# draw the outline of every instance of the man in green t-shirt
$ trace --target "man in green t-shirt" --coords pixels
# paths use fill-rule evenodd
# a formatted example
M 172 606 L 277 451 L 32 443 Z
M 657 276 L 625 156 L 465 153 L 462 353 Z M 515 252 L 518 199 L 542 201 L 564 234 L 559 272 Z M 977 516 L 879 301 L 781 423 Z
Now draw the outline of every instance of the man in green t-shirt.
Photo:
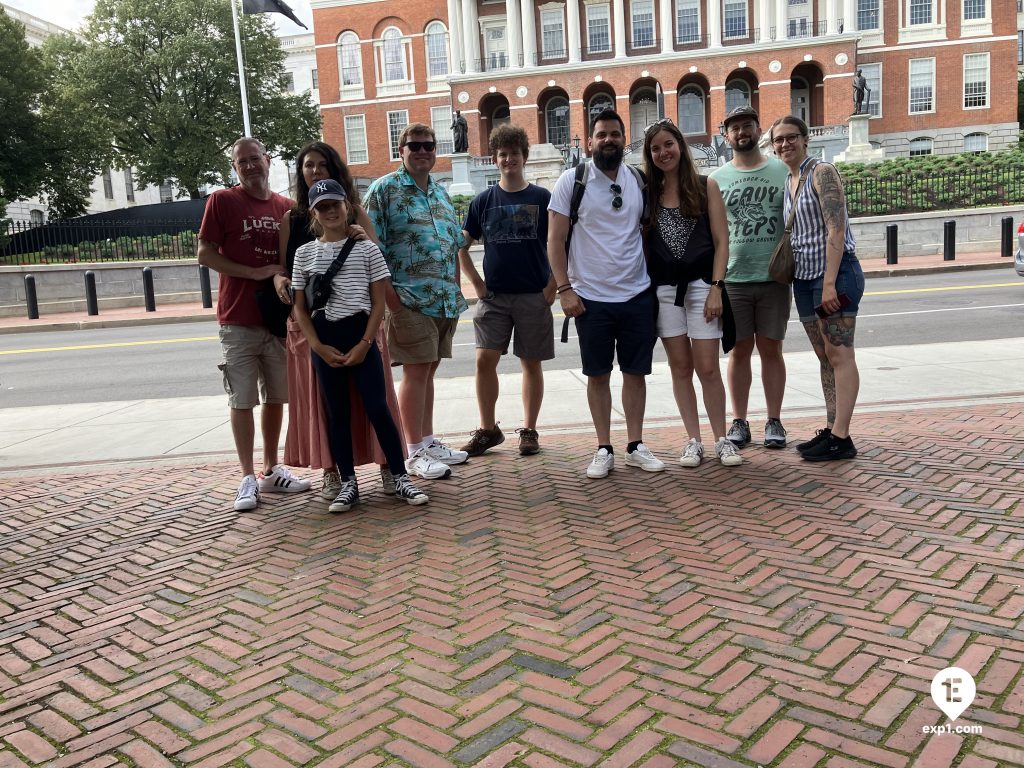
M 786 377 L 786 371 L 782 348 L 790 313 L 791 288 L 770 280 L 768 273 L 770 257 L 784 229 L 783 212 L 784 188 L 788 173 L 787 167 L 775 157 L 764 157 L 759 148 L 761 133 L 758 114 L 752 107 L 742 105 L 725 117 L 726 139 L 733 151 L 733 160 L 712 174 L 722 192 L 730 228 L 729 253 L 726 288 L 736 326 L 736 341 L 729 358 L 728 380 L 734 416 L 727 438 L 739 448 L 751 441 L 747 410 L 752 377 L 751 358 L 755 345 L 760 357 L 768 420 L 765 426 L 764 445 L 769 448 L 783 448 L 786 444 L 786 432 L 780 420 Z

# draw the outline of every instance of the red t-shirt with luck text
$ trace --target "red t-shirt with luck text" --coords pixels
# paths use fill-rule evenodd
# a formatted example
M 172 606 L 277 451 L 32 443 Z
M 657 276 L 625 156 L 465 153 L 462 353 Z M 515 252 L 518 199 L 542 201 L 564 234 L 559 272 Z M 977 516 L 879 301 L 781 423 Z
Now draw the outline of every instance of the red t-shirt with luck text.
M 268 200 L 261 200 L 248 194 L 241 185 L 230 189 L 216 191 L 208 198 L 199 234 L 200 239 L 218 244 L 220 253 L 232 261 L 252 267 L 279 263 L 279 224 L 283 216 L 292 206 L 292 201 L 274 192 Z M 224 325 L 262 325 L 263 321 L 255 299 L 255 291 L 269 283 L 231 276 L 221 273 L 219 277 L 219 290 L 217 312 L 218 321 Z

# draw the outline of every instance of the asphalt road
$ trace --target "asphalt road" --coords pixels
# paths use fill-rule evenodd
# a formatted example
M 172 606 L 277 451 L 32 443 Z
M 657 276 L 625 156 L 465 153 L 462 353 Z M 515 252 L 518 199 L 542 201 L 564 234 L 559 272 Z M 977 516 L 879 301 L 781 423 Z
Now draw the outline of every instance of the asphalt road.
M 40 332 L 0 336 L 0 408 L 121 400 L 215 395 L 223 392 L 216 366 L 221 359 L 215 322 L 189 323 L 62 332 Z M 1024 282 L 1009 268 L 869 280 L 858 320 L 857 345 L 862 347 L 962 342 L 1024 336 Z M 461 320 L 455 341 L 454 359 L 441 364 L 440 377 L 471 376 L 474 368 L 472 309 Z M 556 343 L 556 359 L 545 365 L 551 369 L 579 368 L 579 354 L 573 328 L 569 344 Z M 786 344 L 787 351 L 808 351 L 809 345 L 794 315 Z M 515 358 L 503 360 L 500 372 L 518 371 Z M 660 344 L 655 351 L 655 360 L 665 360 Z M 555 334 L 560 333 L 562 319 L 555 317 Z

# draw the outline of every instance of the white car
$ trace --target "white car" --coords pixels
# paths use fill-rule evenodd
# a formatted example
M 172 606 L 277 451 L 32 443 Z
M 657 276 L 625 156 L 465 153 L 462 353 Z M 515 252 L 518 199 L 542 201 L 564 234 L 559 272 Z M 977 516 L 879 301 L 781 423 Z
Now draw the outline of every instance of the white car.
M 1018 248 L 1015 255 L 1014 264 L 1016 272 L 1019 276 L 1024 277 L 1024 221 L 1022 221 L 1018 228 Z

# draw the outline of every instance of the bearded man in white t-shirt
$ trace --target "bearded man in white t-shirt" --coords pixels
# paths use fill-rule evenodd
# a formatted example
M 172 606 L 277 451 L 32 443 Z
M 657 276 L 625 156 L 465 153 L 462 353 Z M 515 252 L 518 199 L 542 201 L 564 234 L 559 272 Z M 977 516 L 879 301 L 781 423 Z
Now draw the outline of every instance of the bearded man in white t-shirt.
M 583 371 L 588 380 L 588 401 L 599 444 L 586 475 L 591 478 L 605 478 L 614 467 L 614 452 L 610 437 L 611 405 L 610 377 L 616 355 L 623 380 L 622 402 L 627 428 L 626 465 L 653 472 L 665 470 L 665 466 L 643 443 L 642 432 L 646 398 L 645 376 L 651 372 L 653 348 L 656 341 L 656 301 L 646 269 L 641 232 L 644 193 L 634 173 L 623 165 L 625 134 L 622 118 L 609 108 L 592 119 L 588 149 L 592 156 L 584 175 L 586 183 L 567 255 L 566 238 L 570 230 L 570 209 L 577 170 L 566 170 L 555 184 L 549 205 L 548 254 L 561 307 L 566 317 L 574 318 L 580 345 Z

